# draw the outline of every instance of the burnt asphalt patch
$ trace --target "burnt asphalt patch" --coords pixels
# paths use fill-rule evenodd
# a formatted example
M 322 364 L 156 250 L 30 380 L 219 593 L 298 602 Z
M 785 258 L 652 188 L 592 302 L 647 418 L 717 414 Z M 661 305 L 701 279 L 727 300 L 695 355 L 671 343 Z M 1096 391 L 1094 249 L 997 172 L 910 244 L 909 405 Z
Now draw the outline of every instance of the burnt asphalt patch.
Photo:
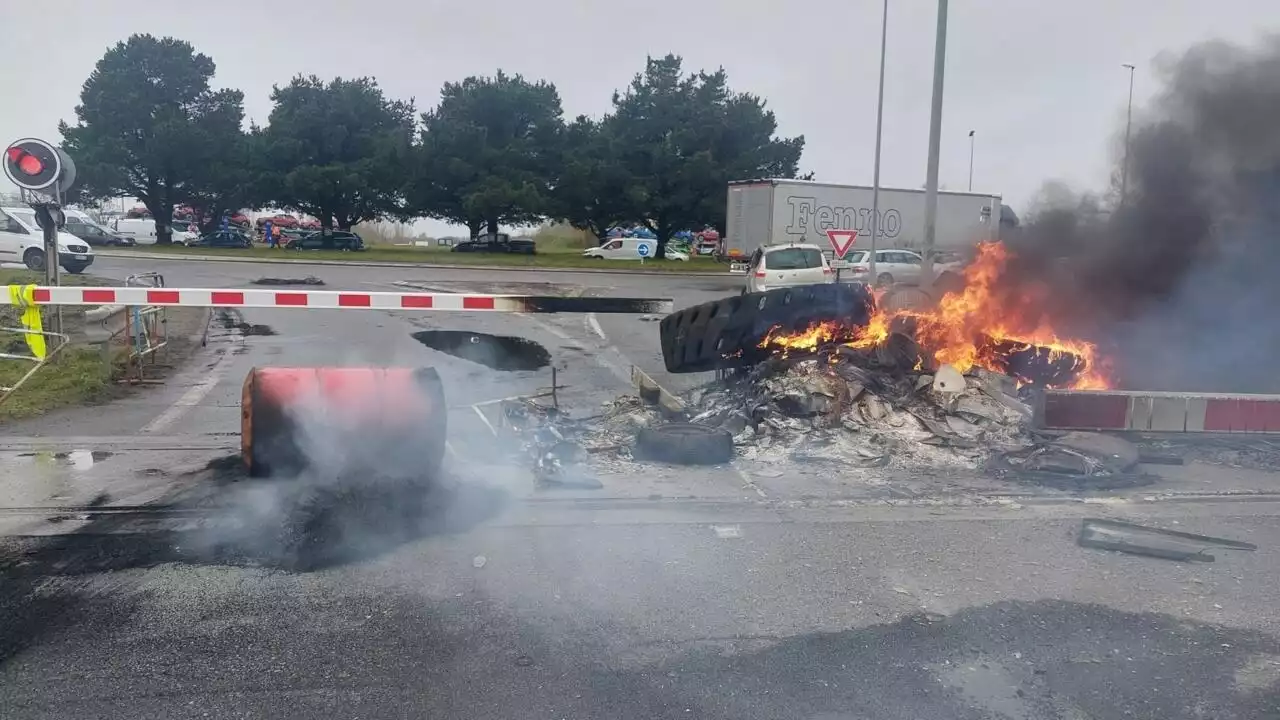
M 216 313 L 218 321 L 224 329 L 237 331 L 246 336 L 272 336 L 277 334 L 270 326 L 259 324 L 252 324 L 245 321 L 239 310 L 219 308 Z
M 437 600 L 394 592 L 364 598 L 354 587 L 336 590 L 336 595 L 299 596 L 294 586 L 268 576 L 248 576 L 243 595 L 211 599 L 195 617 L 173 617 L 138 593 L 87 593 L 67 588 L 46 595 L 17 615 L 26 630 L 9 630 L 12 651 L 31 647 L 47 629 L 64 631 L 59 655 L 48 649 L 17 664 L 3 663 L 10 706 L 20 717 L 114 716 L 117 705 L 127 702 L 135 716 L 176 717 L 197 708 L 215 716 L 246 712 L 281 718 L 314 717 L 322 699 L 329 714 L 458 718 L 558 717 L 762 719 L 766 718 L 916 720 L 927 718 L 982 720 L 993 718 L 1127 720 L 1134 718 L 1239 720 L 1274 717 L 1279 698 L 1266 665 L 1280 655 L 1280 643 L 1270 636 L 1158 615 L 1121 612 L 1103 606 L 1057 601 L 996 603 L 946 616 L 911 615 L 887 624 L 784 638 L 750 635 L 632 645 L 632 650 L 665 658 L 637 664 L 606 649 L 615 629 L 587 622 L 568 627 L 527 614 L 514 615 L 484 598 Z M 50 673 L 78 680 L 50 693 Z M 320 699 L 297 693 L 298 686 L 325 690 Z M 121 671 L 131 677 L 127 693 L 118 686 Z M 216 619 L 226 615 L 244 620 L 225 624 Z
M 264 277 L 252 281 L 252 284 L 258 285 L 275 286 L 321 286 L 326 285 L 324 281 L 314 276 L 308 276 L 304 278 L 286 278 Z
M 477 332 L 445 330 L 426 330 L 413 333 L 411 337 L 429 348 L 500 371 L 530 371 L 547 367 L 551 360 L 550 353 L 540 344 L 527 339 L 509 336 L 500 336 Z

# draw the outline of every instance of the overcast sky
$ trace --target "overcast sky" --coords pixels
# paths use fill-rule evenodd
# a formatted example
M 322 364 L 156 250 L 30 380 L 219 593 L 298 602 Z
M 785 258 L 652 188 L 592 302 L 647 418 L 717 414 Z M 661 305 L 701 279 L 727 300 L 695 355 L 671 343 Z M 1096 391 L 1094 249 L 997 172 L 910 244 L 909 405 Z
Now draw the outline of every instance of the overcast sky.
M 435 105 L 442 83 L 499 69 L 555 82 L 567 116 L 607 112 L 611 94 L 642 68 L 646 54 L 680 53 L 688 70 L 724 66 L 733 88 L 762 95 L 777 114 L 782 134 L 807 138 L 801 169 L 815 171 L 819 180 L 869 184 L 872 179 L 881 0 L 792 0 L 788 3 L 738 0 L 543 0 L 537 2 L 424 0 L 221 0 L 195 3 L 178 0 L 61 0 L 55 4 L 0 0 L 0 27 L 6 31 L 0 141 L 35 135 L 57 141 L 57 121 L 72 118 L 82 83 L 108 46 L 140 31 L 183 38 L 216 61 L 215 85 L 243 89 L 247 116 L 262 123 L 270 112 L 269 90 L 299 73 L 333 76 L 374 76 L 389 95 L 416 99 L 420 109 Z M 1001 194 L 1020 210 L 1046 178 L 1062 179 L 1078 187 L 1103 187 L 1122 135 L 1129 77 L 1122 63 L 1136 64 L 1135 107 L 1154 91 L 1160 54 L 1215 38 L 1247 43 L 1280 28 L 1280 0 L 953 0 L 950 4 L 940 182 L 952 190 L 967 188 L 970 130 L 976 131 L 974 190 Z M 882 179 L 885 186 L 920 187 L 925 177 L 937 0 L 890 0 Z

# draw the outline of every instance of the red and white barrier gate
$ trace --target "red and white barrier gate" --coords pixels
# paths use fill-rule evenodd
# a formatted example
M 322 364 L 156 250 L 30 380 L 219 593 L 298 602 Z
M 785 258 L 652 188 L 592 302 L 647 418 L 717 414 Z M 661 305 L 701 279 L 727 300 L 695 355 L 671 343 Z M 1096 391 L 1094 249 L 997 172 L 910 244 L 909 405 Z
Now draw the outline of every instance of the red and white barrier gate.
M 1065 430 L 1095 430 L 1169 432 L 1280 433 L 1280 395 L 1248 394 L 1219 394 L 1133 391 L 1081 391 L 1047 390 L 1037 398 L 1035 409 L 1036 426 L 1044 429 Z
M 119 287 L 34 287 L 32 295 L 35 305 L 98 305 L 269 308 L 476 311 L 531 313 L 583 312 L 652 314 L 673 312 L 672 299 L 638 298 L 462 294 L 419 292 L 364 292 L 301 290 Z

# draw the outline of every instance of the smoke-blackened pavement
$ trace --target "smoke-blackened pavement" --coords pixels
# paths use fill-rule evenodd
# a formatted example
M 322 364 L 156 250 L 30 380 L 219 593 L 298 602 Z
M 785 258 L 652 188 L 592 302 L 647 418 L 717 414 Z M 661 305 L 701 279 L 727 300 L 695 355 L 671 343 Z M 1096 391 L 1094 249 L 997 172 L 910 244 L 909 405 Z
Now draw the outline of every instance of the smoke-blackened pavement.
M 833 525 L 796 512 L 788 521 L 734 522 L 747 516 L 723 508 L 718 523 L 676 506 L 643 523 L 566 506 L 550 509 L 544 522 L 524 521 L 419 541 L 375 560 L 308 574 L 179 562 L 158 564 L 146 537 L 83 542 L 60 557 L 10 563 L 0 595 L 6 625 L 0 639 L 0 701 L 15 718 L 347 717 L 874 718 L 1274 718 L 1280 667 L 1273 565 L 1265 552 L 1206 565 L 1169 563 L 1084 550 L 1070 541 L 1074 522 L 1025 519 L 987 520 L 947 510 L 930 521 L 871 521 L 855 512 Z M 1231 532 L 1273 549 L 1280 541 L 1273 518 L 1237 518 L 1184 517 L 1184 530 Z M 4 556 L 16 559 L 36 541 L 9 539 Z

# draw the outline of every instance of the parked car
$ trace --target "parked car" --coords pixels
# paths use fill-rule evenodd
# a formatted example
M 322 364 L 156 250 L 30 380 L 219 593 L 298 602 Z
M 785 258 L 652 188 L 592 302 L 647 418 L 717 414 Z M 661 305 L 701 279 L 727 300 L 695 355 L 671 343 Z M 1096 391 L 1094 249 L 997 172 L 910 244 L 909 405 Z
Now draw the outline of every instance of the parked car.
M 260 231 L 269 220 L 275 226 L 282 228 L 295 228 L 300 226 L 300 222 L 297 218 L 290 215 L 282 214 L 271 216 L 265 216 L 257 218 L 255 222 L 255 228 Z
M 327 238 L 324 231 L 306 233 L 290 238 L 286 230 L 287 243 L 284 247 L 294 250 L 318 250 L 325 249 L 347 251 L 363 251 L 365 247 L 362 239 L 358 234 L 348 231 L 329 231 Z
M 252 242 L 250 236 L 244 232 L 234 228 L 227 230 L 219 230 L 205 235 L 194 241 L 186 243 L 191 247 L 236 248 L 252 248 Z
M 882 287 L 897 283 L 910 284 L 919 284 L 921 277 L 923 258 L 918 252 L 912 250 L 888 248 L 876 250 L 876 272 L 875 285 Z M 846 256 L 845 261 L 854 279 L 866 282 L 870 280 L 870 258 L 871 254 L 869 250 L 852 250 Z M 937 275 L 945 271 L 958 269 L 962 263 L 961 259 L 938 253 L 935 257 L 934 270 Z
M 824 249 L 814 244 L 792 243 L 759 247 L 748 260 L 747 281 L 744 293 L 759 292 L 785 287 L 830 283 L 834 283 L 834 274 L 824 254 Z
M 28 208 L 19 208 L 8 207 L 0 209 L 0 262 L 21 262 L 32 270 L 42 270 L 47 266 L 42 232 L 37 223 L 35 210 Z M 66 271 L 73 274 L 83 273 L 94 261 L 93 250 L 88 244 L 66 231 L 59 231 L 57 235 L 58 263 Z
M 114 246 L 127 247 L 136 245 L 136 241 L 132 238 L 117 233 L 91 222 L 86 221 L 80 218 L 68 215 L 63 230 L 71 234 L 93 246 Z
M 465 240 L 456 244 L 451 248 L 451 252 L 496 253 L 536 255 L 536 245 L 532 239 L 522 238 L 511 239 L 508 234 L 499 233 L 492 235 L 483 235 L 474 239 Z
M 649 252 L 643 259 L 651 260 L 655 258 L 657 241 L 652 239 L 640 238 L 614 238 L 597 247 L 589 248 L 583 251 L 583 257 L 603 259 L 630 260 L 642 260 L 638 250 L 640 244 L 646 244 L 649 248 Z M 669 260 L 688 261 L 690 256 L 683 251 L 668 247 L 665 253 L 665 258 Z

